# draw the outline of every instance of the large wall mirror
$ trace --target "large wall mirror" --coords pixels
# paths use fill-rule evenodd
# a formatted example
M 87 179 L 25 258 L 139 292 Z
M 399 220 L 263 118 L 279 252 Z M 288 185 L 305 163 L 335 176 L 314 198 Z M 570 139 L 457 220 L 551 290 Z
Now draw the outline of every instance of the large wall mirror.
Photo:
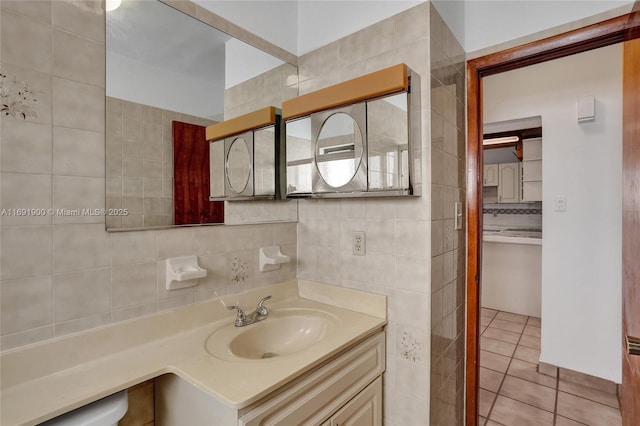
M 170 227 L 179 224 L 222 222 L 222 217 L 197 215 L 195 222 L 184 222 L 176 217 L 177 203 L 189 197 L 203 199 L 193 191 L 194 187 L 206 183 L 206 203 L 208 203 L 209 154 L 204 135 L 204 127 L 267 105 L 278 105 L 282 100 L 297 96 L 297 67 L 243 42 L 197 19 L 156 0 L 124 0 L 118 9 L 106 13 L 107 40 L 106 45 L 106 206 L 127 214 L 107 217 L 106 226 L 108 231 Z M 195 148 L 179 155 L 185 161 L 178 161 L 176 146 L 199 146 L 199 130 L 202 129 L 203 158 L 197 157 Z M 183 143 L 181 133 L 176 131 L 174 122 L 184 123 L 190 142 Z M 188 171 L 200 169 L 206 182 L 192 182 L 199 179 Z M 189 194 L 181 194 L 178 184 L 182 179 Z M 233 216 L 242 215 L 237 206 Z

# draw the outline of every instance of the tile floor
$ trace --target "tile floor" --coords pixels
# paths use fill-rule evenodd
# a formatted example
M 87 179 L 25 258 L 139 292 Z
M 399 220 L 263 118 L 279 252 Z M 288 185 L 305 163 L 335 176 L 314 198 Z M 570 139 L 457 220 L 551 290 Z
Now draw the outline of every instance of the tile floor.
M 545 425 L 566 426 L 578 425 L 607 426 L 622 425 L 617 396 L 578 384 L 538 373 L 537 367 L 540 351 L 540 319 L 505 312 L 482 308 L 481 320 L 480 391 L 480 426 L 541 426 Z

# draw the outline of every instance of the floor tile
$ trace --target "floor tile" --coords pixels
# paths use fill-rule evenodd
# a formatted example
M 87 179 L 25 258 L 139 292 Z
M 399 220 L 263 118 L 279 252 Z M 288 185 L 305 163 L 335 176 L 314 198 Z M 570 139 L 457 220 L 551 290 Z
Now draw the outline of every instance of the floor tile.
M 484 389 L 480 389 L 479 394 L 479 412 L 480 416 L 487 417 L 491 409 L 493 403 L 495 399 L 496 395 L 495 393 L 488 391 Z
M 512 357 L 515 350 L 516 346 L 515 344 L 505 342 L 498 340 L 492 339 L 483 335 L 481 338 L 481 349 L 487 351 L 510 357 Z
M 499 394 L 550 412 L 553 412 L 555 408 L 555 389 L 550 388 L 511 376 L 506 376 L 501 388 Z
M 563 392 L 558 392 L 558 400 L 557 413 L 564 417 L 584 423 L 588 425 L 598 426 L 602 425 L 611 426 L 617 426 L 622 424 L 620 411 L 614 408 L 592 401 Z
M 522 335 L 522 336 L 519 342 L 519 345 L 524 346 L 531 348 L 540 350 L 541 344 L 541 342 L 540 337 L 538 337 L 527 335 Z
M 560 380 L 558 389 L 567 393 L 597 402 L 619 409 L 618 397 L 615 395 L 575 383 L 562 380 Z
M 490 326 L 488 325 L 492 322 L 492 318 L 484 317 L 482 317 L 480 318 L 481 326 Z
M 484 317 L 494 318 L 495 316 L 498 312 L 499 311 L 487 308 L 481 308 L 481 316 Z
M 487 328 L 484 333 L 483 336 L 502 341 L 510 343 L 517 344 L 520 338 L 521 334 L 509 331 L 499 329 L 495 328 Z
M 523 346 L 518 346 L 514 354 L 514 358 L 520 359 L 526 361 L 537 364 L 539 360 L 540 352 L 539 350 Z
M 504 373 L 507 371 L 511 358 L 490 352 L 482 350 L 480 352 L 480 366 L 496 371 Z
M 489 325 L 490 327 L 520 333 L 524 330 L 524 324 L 521 324 L 510 321 L 502 320 L 495 318 Z
M 503 377 L 504 379 L 504 374 L 493 370 L 482 367 L 480 367 L 480 380 L 479 378 L 480 387 L 495 393 L 497 393 L 502 383 Z
M 480 329 L 480 335 L 483 335 L 485 331 L 488 328 L 486 327 L 481 326 Z
M 501 395 L 499 395 L 496 400 L 490 415 L 489 419 L 508 426 L 536 426 L 553 425 L 554 414 L 532 406 L 514 400 Z
M 556 385 L 556 379 L 554 378 L 537 372 L 536 364 L 516 359 L 512 359 L 512 360 L 507 373 L 512 376 L 555 389 Z
M 531 326 L 541 327 L 541 319 L 539 318 L 533 317 L 529 317 L 528 322 L 527 320 L 527 325 L 533 325 Z
M 523 333 L 524 335 L 533 336 L 540 338 L 541 336 L 541 329 L 542 328 L 531 325 L 526 325 Z
M 496 314 L 496 319 L 504 320 L 514 322 L 521 324 L 525 324 L 527 322 L 528 318 L 527 316 L 501 311 Z
M 546 425 L 565 426 L 621 426 L 621 415 L 612 383 L 580 373 L 554 367 L 543 363 L 538 365 L 540 353 L 541 322 L 539 318 L 521 316 L 516 314 L 483 308 L 482 320 L 486 324 L 481 327 L 479 426 L 542 426 Z M 556 372 L 556 376 L 539 373 L 539 367 Z
M 556 416 L 556 421 L 555 425 L 558 426 L 584 426 L 584 423 L 582 423 L 560 416 Z

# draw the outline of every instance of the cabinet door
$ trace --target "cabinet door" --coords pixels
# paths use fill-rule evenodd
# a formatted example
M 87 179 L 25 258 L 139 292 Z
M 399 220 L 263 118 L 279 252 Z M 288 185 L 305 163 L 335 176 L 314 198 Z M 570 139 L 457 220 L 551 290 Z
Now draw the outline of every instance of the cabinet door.
M 520 195 L 520 175 L 519 171 L 520 167 L 520 163 L 503 163 L 499 165 L 499 175 L 498 198 L 498 203 L 518 203 L 520 200 L 519 193 Z
M 331 426 L 382 426 L 382 380 L 380 376 L 350 401 L 337 413 L 331 418 Z
M 498 175 L 499 175 L 498 171 L 498 164 L 487 164 L 489 165 L 484 165 L 483 170 L 483 178 L 484 186 L 498 186 L 499 182 Z
M 542 138 L 535 138 L 533 139 L 528 139 L 523 141 L 523 161 L 540 160 L 542 159 Z

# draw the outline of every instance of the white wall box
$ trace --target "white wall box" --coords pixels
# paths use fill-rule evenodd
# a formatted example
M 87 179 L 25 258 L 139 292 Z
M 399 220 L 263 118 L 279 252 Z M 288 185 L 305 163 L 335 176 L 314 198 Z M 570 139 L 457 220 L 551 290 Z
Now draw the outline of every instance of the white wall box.
M 278 199 L 284 196 L 284 180 L 281 176 L 284 169 L 284 149 L 282 123 L 279 110 L 274 107 L 267 107 L 239 117 L 209 126 L 206 130 L 206 140 L 210 142 L 210 201 L 223 200 L 241 200 Z
M 492 186 L 498 186 L 499 182 L 498 164 L 486 164 L 483 168 L 483 186 L 487 187 Z
M 283 117 L 286 121 L 286 140 L 287 198 L 311 197 L 315 198 L 342 197 L 420 196 L 421 192 L 421 172 L 420 77 L 404 64 L 400 64 L 283 102 Z
M 518 203 L 520 200 L 520 163 L 501 163 L 498 168 L 499 172 L 498 201 L 500 203 Z

